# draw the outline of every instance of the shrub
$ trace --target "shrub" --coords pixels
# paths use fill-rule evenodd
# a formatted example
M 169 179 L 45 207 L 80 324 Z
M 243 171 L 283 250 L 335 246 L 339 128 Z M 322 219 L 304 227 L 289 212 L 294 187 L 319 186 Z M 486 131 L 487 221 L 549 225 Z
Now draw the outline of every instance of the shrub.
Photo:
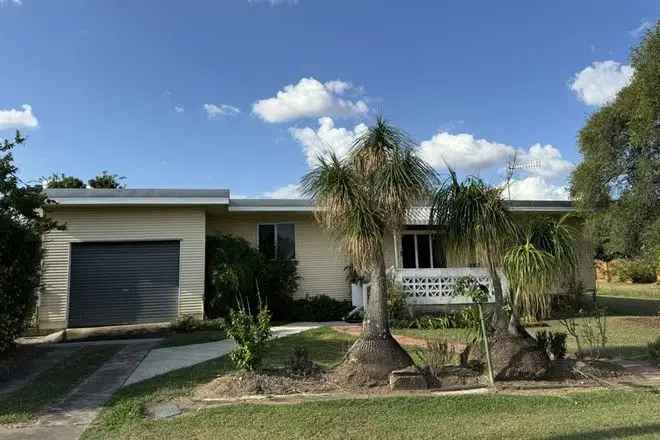
M 431 330 L 459 328 L 468 329 L 469 336 L 474 332 L 476 337 L 480 332 L 480 324 L 478 308 L 474 305 L 469 305 L 456 312 L 430 314 L 422 315 L 412 318 L 396 319 L 392 321 L 392 327 L 397 328 L 405 328 Z M 486 314 L 486 320 L 488 320 L 488 314 Z
M 263 359 L 263 355 L 267 342 L 271 335 L 271 315 L 267 306 L 260 306 L 256 317 L 250 310 L 250 308 L 241 304 L 238 309 L 232 309 L 230 312 L 230 320 L 227 331 L 230 337 L 236 342 L 237 346 L 230 354 L 230 358 L 234 364 L 238 369 L 252 371 L 260 367 Z
M 387 311 L 389 320 L 397 320 L 406 319 L 411 316 L 407 306 L 406 295 L 401 285 L 395 281 L 388 278 L 387 285 Z
M 566 355 L 567 351 L 567 346 L 566 342 L 567 338 L 567 334 L 562 332 L 558 332 L 556 333 L 550 333 L 549 351 L 553 356 L 555 360 L 564 359 Z
M 12 220 L 0 216 L 0 354 L 14 345 L 14 341 L 27 327 L 34 313 L 37 298 L 36 293 L 40 283 L 40 267 L 42 250 L 39 236 L 23 225 Z
M 649 259 L 635 259 L 633 260 L 623 260 L 618 263 L 617 268 L 617 274 L 619 281 L 624 282 L 630 281 L 633 283 L 652 283 L 657 281 L 656 262 Z
M 310 358 L 307 349 L 303 346 L 295 346 L 292 352 L 287 365 L 290 372 L 296 375 L 303 376 L 308 376 L 317 373 L 320 369 Z
M 447 364 L 449 363 L 456 354 L 453 345 L 449 344 L 445 338 L 434 338 L 432 339 L 426 339 L 426 346 L 422 349 L 417 349 L 416 352 L 421 361 L 423 367 L 428 367 L 431 372 L 435 375 Z
M 536 335 L 536 340 L 537 348 L 553 356 L 553 359 L 557 360 L 565 358 L 567 348 L 566 347 L 566 342 L 567 334 L 562 332 L 552 333 L 554 332 L 539 331 Z
M 224 331 L 226 328 L 225 320 L 221 318 L 204 320 L 197 319 L 193 316 L 187 316 L 178 320 L 172 324 L 171 329 L 176 332 L 181 333 L 189 333 L 199 331 Z
M 293 301 L 289 311 L 285 315 L 286 320 L 297 321 L 311 321 L 318 322 L 342 320 L 353 308 L 351 301 L 338 301 L 323 294 L 318 296 L 310 297 Z
M 261 254 L 244 239 L 227 235 L 208 236 L 206 242 L 206 274 L 205 313 L 209 318 L 226 317 L 232 307 L 240 301 L 244 300 L 249 304 L 256 304 L 262 297 L 276 320 L 286 320 L 292 303 L 292 297 L 298 286 L 297 262 L 293 260 L 271 260 Z
M 37 289 L 40 285 L 42 248 L 41 237 L 46 232 L 55 228 L 63 228 L 44 214 L 44 209 L 47 204 L 47 198 L 41 186 L 26 186 L 18 176 L 18 170 L 14 162 L 12 150 L 26 140 L 17 131 L 13 140 L 0 140 L 0 355 L 12 347 L 16 338 L 26 329 L 34 315 Z
M 606 314 L 604 309 L 596 308 L 593 313 L 584 320 L 582 326 L 582 334 L 583 340 L 587 343 L 589 350 L 589 354 L 593 357 L 597 359 L 601 357 L 601 351 L 605 348 L 608 341 L 607 330 L 607 321 Z
M 648 355 L 650 359 L 660 365 L 660 337 L 658 337 L 654 342 L 648 343 Z

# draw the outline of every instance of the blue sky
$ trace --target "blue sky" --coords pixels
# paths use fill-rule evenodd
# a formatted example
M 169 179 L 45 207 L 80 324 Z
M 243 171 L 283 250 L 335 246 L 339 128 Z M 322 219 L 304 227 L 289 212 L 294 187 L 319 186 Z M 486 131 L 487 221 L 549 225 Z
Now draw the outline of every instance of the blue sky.
M 0 38 L 4 60 L 0 78 L 0 137 L 10 136 L 17 127 L 29 136 L 29 143 L 15 154 L 24 180 L 31 180 L 59 171 L 87 179 L 104 169 L 124 176 L 129 187 L 229 187 L 236 196 L 295 195 L 295 183 L 310 167 L 316 154 L 332 148 L 342 153 L 353 138 L 380 113 L 407 132 L 421 145 L 420 154 L 440 169 L 443 158 L 466 174 L 477 174 L 496 184 L 502 181 L 503 166 L 516 150 L 520 161 L 537 167 L 519 172 L 512 189 L 516 198 L 564 198 L 566 177 L 580 159 L 576 147 L 576 134 L 590 113 L 613 98 L 634 73 L 627 65 L 629 49 L 638 42 L 645 25 L 660 17 L 660 3 L 646 1 L 608 1 L 498 2 L 255 0 L 178 1 L 0 0 Z

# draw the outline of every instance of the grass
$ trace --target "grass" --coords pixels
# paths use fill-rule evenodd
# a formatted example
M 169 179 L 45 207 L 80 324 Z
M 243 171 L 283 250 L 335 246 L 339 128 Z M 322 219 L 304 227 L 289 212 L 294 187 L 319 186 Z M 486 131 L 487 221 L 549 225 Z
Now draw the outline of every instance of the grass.
M 200 330 L 188 333 L 173 333 L 161 342 L 160 348 L 171 347 L 203 343 L 214 342 L 225 339 L 227 338 L 225 331 L 211 330 Z
M 448 329 L 425 330 L 423 329 L 393 329 L 392 333 L 396 335 L 408 336 L 422 339 L 440 337 L 444 338 L 451 342 L 455 342 L 464 343 L 474 338 L 470 336 L 469 331 L 463 328 L 450 328 Z
M 167 439 L 184 438 L 207 439 L 223 438 L 240 439 L 342 439 L 359 438 L 363 439 L 502 438 L 545 438 L 559 440 L 624 437 L 631 438 L 660 437 L 660 395 L 649 392 L 597 392 L 550 396 L 528 396 L 494 395 L 438 397 L 379 397 L 281 405 L 239 404 L 196 411 L 173 419 L 156 421 L 144 418 L 144 409 L 146 404 L 190 395 L 195 386 L 207 383 L 218 375 L 231 370 L 232 366 L 225 356 L 188 368 L 175 371 L 123 389 L 112 400 L 89 429 L 83 434 L 83 439 Z M 294 346 L 305 346 L 312 359 L 327 368 L 337 365 L 354 337 L 326 328 L 321 328 L 273 341 L 267 351 L 266 366 L 284 365 Z M 621 328 L 620 323 L 612 323 L 613 328 Z
M 369 399 L 343 400 L 285 405 L 242 404 L 197 411 L 168 421 L 148 421 L 134 417 L 132 423 L 121 426 L 115 425 L 113 430 L 101 430 L 96 427 L 86 432 L 83 439 L 135 438 L 160 440 L 184 438 L 207 439 L 225 438 L 236 439 L 325 439 L 412 439 L 417 440 L 441 438 L 544 438 L 548 439 L 653 438 L 660 436 L 660 395 L 647 392 L 599 392 L 558 396 L 519 396 L 497 395 L 440 397 L 377 397 Z
M 645 284 L 636 284 L 615 282 L 607 283 L 609 282 L 599 280 L 597 283 L 597 289 L 598 295 L 607 296 L 612 296 L 630 298 L 643 298 L 660 300 L 660 284 L 655 283 Z
M 115 395 L 90 428 L 85 433 L 83 437 L 87 439 L 102 438 L 140 438 L 140 434 L 133 437 L 132 433 L 147 429 L 149 422 L 143 418 L 144 407 L 149 402 L 155 402 L 189 396 L 196 386 L 209 382 L 220 374 L 233 370 L 227 355 L 191 367 L 174 371 L 122 389 Z M 321 365 L 328 368 L 338 364 L 342 359 L 345 351 L 354 338 L 349 335 L 341 334 L 328 328 L 321 328 L 274 340 L 270 343 L 266 357 L 266 366 L 276 366 L 284 364 L 295 346 L 300 345 L 307 348 L 311 358 Z M 181 438 L 194 437 L 182 434 Z
M 620 357 L 630 359 L 637 359 L 646 357 L 647 353 L 647 344 L 653 341 L 660 336 L 660 317 L 624 316 L 611 316 L 607 318 L 608 338 L 608 343 L 603 353 L 612 357 Z M 547 321 L 548 327 L 533 327 L 532 332 L 543 330 L 566 332 L 565 328 L 561 325 L 559 321 Z M 575 352 L 577 348 L 573 337 L 568 336 L 567 343 L 569 352 Z M 582 324 L 586 318 L 576 318 L 577 323 Z
M 82 348 L 70 356 L 61 361 L 53 367 L 43 372 L 32 381 L 14 392 L 0 398 L 0 424 L 9 424 L 27 422 L 33 419 L 36 413 L 40 410 L 64 397 L 86 378 L 96 370 L 123 346 L 106 345 L 104 346 L 94 346 Z

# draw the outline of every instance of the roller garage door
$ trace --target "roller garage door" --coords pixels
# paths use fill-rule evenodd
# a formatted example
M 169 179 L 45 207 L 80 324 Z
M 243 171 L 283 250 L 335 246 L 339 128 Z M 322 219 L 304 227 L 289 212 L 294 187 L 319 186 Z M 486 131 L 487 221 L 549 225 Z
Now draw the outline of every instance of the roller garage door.
M 179 265 L 180 243 L 175 241 L 72 243 L 71 248 L 68 327 L 77 327 L 151 323 L 172 321 L 177 318 L 179 283 Z

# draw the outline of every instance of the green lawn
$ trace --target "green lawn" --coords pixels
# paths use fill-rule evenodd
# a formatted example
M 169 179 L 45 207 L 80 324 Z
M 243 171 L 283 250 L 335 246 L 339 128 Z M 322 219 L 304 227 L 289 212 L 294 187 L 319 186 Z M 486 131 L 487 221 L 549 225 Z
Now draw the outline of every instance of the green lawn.
M 33 418 L 36 412 L 57 401 L 62 398 L 91 374 L 120 349 L 122 345 L 106 345 L 98 346 L 84 347 L 36 377 L 34 381 L 5 396 L 0 397 L 0 424 L 7 424 L 27 422 Z
M 597 289 L 598 295 L 607 296 L 611 296 L 631 298 L 647 298 L 660 300 L 660 284 L 655 283 L 645 284 L 636 284 L 615 282 L 609 283 L 599 280 L 597 284 Z
M 631 359 L 644 358 L 647 353 L 647 344 L 660 336 L 660 317 L 626 316 L 612 316 L 607 318 L 608 338 L 608 343 L 606 348 L 604 354 L 615 357 L 621 357 Z M 547 321 L 548 327 L 535 327 L 529 330 L 533 332 L 544 330 L 566 332 L 563 326 L 557 321 Z M 569 352 L 576 352 L 576 345 L 574 339 L 569 336 L 567 340 Z M 578 318 L 577 321 L 580 322 L 585 318 Z
M 84 434 L 83 439 L 179 439 L 183 438 L 206 439 L 288 439 L 412 439 L 463 438 L 467 439 L 490 438 L 542 438 L 549 439 L 660 438 L 660 395 L 648 392 L 595 392 L 557 397 L 541 396 L 533 397 L 494 395 L 439 397 L 376 397 L 368 399 L 332 401 L 285 405 L 240 404 L 199 411 L 166 421 L 146 421 L 133 414 L 129 423 L 112 425 L 114 429 L 91 429 Z
M 174 333 L 165 338 L 160 344 L 160 348 L 166 347 L 170 347 L 187 345 L 214 342 L 228 338 L 227 337 L 225 331 L 211 330 L 200 330 L 187 333 Z
M 390 438 L 401 439 L 460 438 L 533 438 L 566 439 L 622 437 L 633 438 L 660 438 L 660 394 L 648 392 L 597 392 L 556 396 L 523 396 L 495 395 L 436 397 L 382 397 L 283 405 L 239 404 L 197 411 L 170 420 L 156 421 L 146 419 L 143 414 L 146 403 L 169 400 L 190 395 L 195 386 L 209 382 L 218 375 L 231 370 L 232 366 L 225 356 L 211 361 L 164 375 L 126 388 L 117 393 L 95 422 L 83 435 L 83 439 L 155 439 L 184 438 L 207 439 L 303 439 L 312 438 L 335 439 L 359 438 L 370 439 Z M 267 355 L 267 366 L 283 365 L 295 345 L 306 346 L 312 359 L 326 367 L 337 365 L 354 337 L 322 328 L 273 341 Z M 637 330 L 630 329 L 628 335 L 614 340 L 643 343 L 642 337 L 634 338 Z M 627 328 L 623 323 L 615 321 L 610 324 L 613 329 Z M 411 336 L 423 334 L 405 331 Z

